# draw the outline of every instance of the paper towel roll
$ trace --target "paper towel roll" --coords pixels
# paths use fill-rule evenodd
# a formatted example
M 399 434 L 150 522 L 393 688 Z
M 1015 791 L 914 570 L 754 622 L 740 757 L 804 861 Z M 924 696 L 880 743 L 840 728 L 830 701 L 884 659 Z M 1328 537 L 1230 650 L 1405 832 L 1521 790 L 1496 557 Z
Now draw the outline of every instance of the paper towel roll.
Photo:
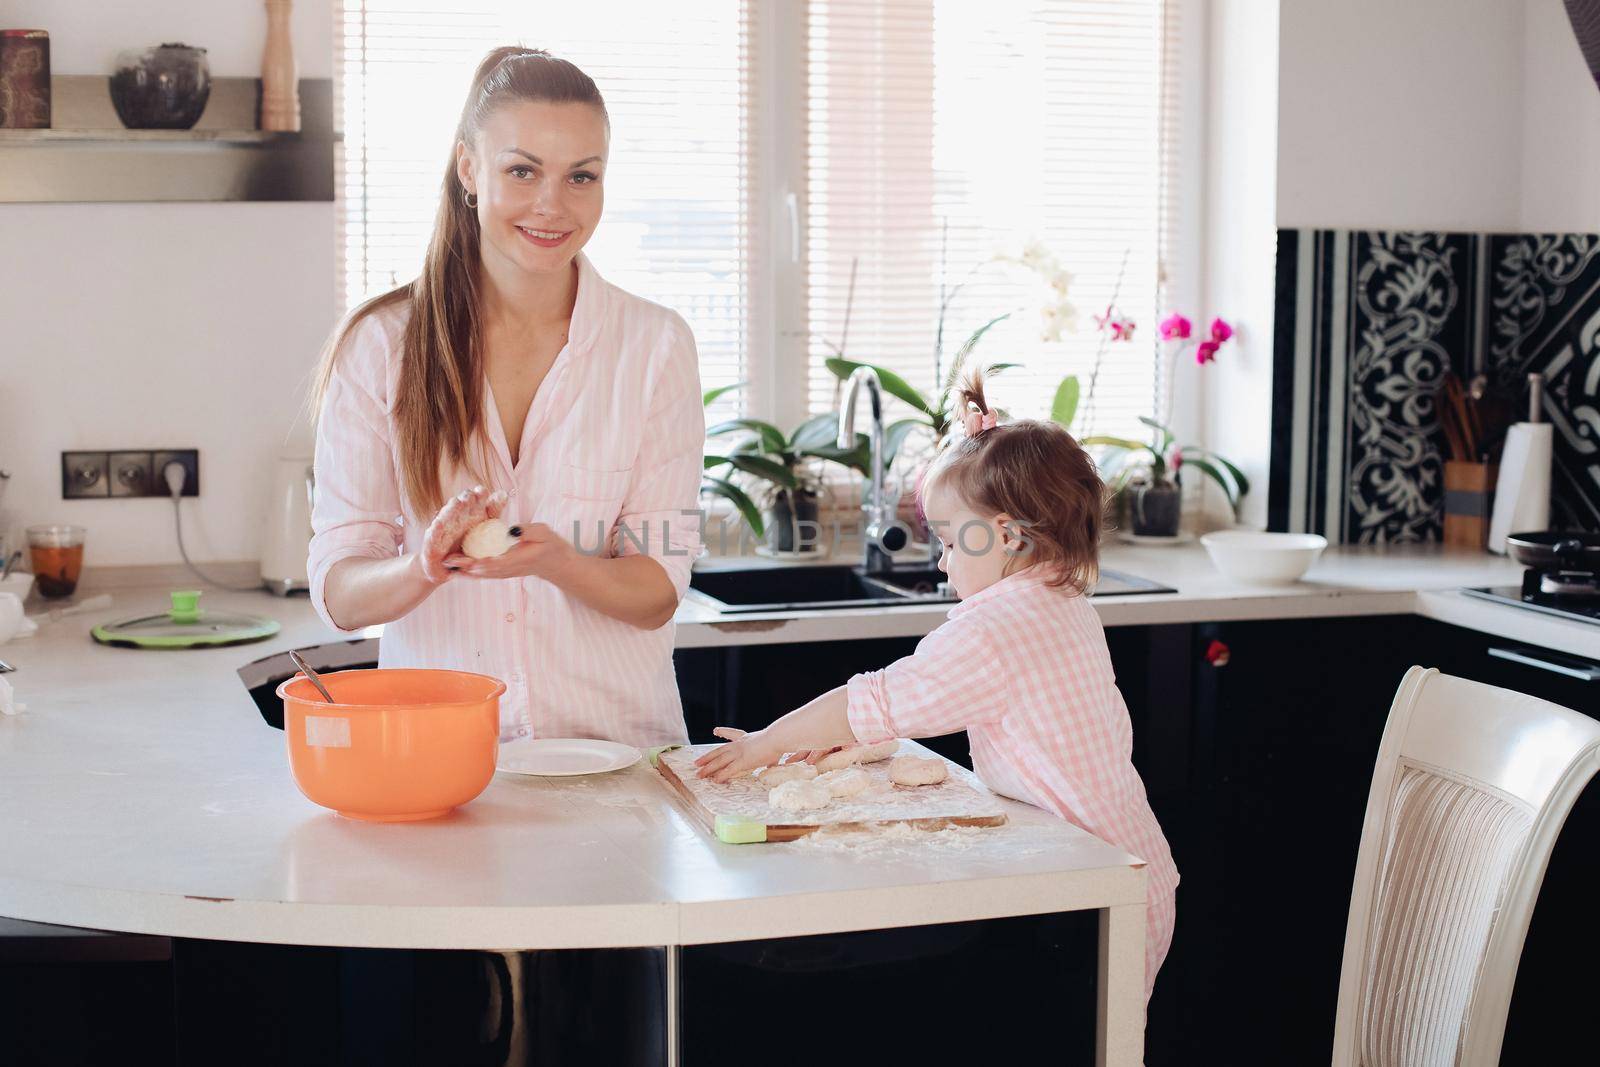
M 1549 423 L 1514 423 L 1509 429 L 1501 460 L 1487 547 L 1500 555 L 1506 552 L 1506 537 L 1512 533 L 1542 531 L 1548 529 L 1553 437 L 1553 426 Z

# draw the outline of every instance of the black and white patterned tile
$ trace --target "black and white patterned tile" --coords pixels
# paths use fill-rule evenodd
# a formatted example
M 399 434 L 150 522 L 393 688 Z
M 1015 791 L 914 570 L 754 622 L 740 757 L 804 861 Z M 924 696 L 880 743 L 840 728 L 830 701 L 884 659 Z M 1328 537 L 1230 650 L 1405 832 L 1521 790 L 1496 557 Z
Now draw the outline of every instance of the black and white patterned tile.
M 1511 391 L 1526 409 L 1526 374 L 1537 369 L 1547 377 L 1545 418 L 1556 425 L 1551 525 L 1565 528 L 1600 529 L 1600 238 L 1593 235 L 1494 235 L 1400 232 L 1285 230 L 1278 232 L 1273 445 L 1269 490 L 1269 528 L 1323 533 L 1333 543 L 1367 544 L 1437 540 L 1442 532 L 1442 435 L 1433 398 L 1441 375 L 1452 368 L 1465 380 L 1481 372 Z

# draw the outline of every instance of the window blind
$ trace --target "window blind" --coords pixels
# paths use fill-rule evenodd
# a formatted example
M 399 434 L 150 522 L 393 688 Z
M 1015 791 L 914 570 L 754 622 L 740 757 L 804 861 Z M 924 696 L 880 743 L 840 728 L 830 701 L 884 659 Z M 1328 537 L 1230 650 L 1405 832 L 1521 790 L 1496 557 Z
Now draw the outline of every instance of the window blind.
M 815 412 L 836 403 L 837 380 L 823 362 L 842 342 L 847 358 L 886 365 L 927 394 L 935 385 L 934 351 L 942 292 L 956 291 L 945 314 L 944 364 L 976 326 L 1011 311 L 976 349 L 976 361 L 1025 364 L 991 380 L 991 399 L 1017 416 L 1045 416 L 1062 375 L 1076 373 L 1087 391 L 1101 341 L 1092 318 L 1112 301 L 1137 324 L 1133 341 L 1104 343 L 1093 402 L 1074 424 L 1074 431 L 1146 436 L 1137 416 L 1157 413 L 1160 402 L 1156 323 L 1161 310 L 1162 260 L 1173 230 L 1176 10 L 1159 0 L 810 0 L 807 21 L 807 318 L 809 337 L 808 403 Z M 1079 328 L 1046 342 L 1041 315 L 1048 289 L 1036 271 L 993 260 L 1032 242 L 1041 243 L 1074 277 L 1070 292 Z M 912 414 L 896 401 L 896 418 Z
M 608 281 L 683 313 L 696 334 L 706 389 L 744 379 L 751 292 L 750 201 L 755 194 L 750 159 L 749 15 L 742 0 L 704 0 L 677 6 L 626 0 L 587 5 L 530 5 L 512 0 L 472 0 L 458 5 L 436 0 L 340 0 L 336 58 L 337 108 L 344 134 L 337 178 L 340 202 L 343 299 L 346 307 L 417 276 L 453 148 L 452 134 L 477 63 L 490 48 L 512 42 L 542 48 L 575 63 L 597 81 L 611 117 L 612 140 L 605 182 L 606 213 L 585 251 Z M 711 409 L 712 418 L 740 411 L 741 397 L 734 392 Z

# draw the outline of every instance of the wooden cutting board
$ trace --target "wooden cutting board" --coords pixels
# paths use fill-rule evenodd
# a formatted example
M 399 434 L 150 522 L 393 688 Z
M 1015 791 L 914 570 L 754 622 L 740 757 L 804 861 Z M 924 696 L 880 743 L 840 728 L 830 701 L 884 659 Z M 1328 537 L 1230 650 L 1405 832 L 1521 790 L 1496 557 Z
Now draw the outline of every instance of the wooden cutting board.
M 950 762 L 950 778 L 936 786 L 897 787 L 888 780 L 889 760 L 860 766 L 871 778 L 868 788 L 854 797 L 835 800 L 824 808 L 801 812 L 782 811 L 767 804 L 767 789 L 750 774 L 724 784 L 697 777 L 693 762 L 716 745 L 699 745 L 663 751 L 653 761 L 664 782 L 679 794 L 718 839 L 731 843 L 789 841 L 808 835 L 825 826 L 862 828 L 907 823 L 921 829 L 936 830 L 951 826 L 997 827 L 1007 821 L 1000 802 L 971 772 Z M 936 755 L 913 741 L 902 740 L 899 754 L 927 758 Z

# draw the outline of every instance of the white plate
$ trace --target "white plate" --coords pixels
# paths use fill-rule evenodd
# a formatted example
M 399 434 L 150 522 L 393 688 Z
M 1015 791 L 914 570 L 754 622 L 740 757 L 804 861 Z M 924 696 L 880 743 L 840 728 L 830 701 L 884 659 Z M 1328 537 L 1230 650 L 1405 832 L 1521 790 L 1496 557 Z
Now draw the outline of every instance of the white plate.
M 603 773 L 623 769 L 639 761 L 642 752 L 631 746 L 598 739 L 533 739 L 529 738 L 506 743 L 500 747 L 496 770 L 512 773 L 545 776 L 571 776 Z

